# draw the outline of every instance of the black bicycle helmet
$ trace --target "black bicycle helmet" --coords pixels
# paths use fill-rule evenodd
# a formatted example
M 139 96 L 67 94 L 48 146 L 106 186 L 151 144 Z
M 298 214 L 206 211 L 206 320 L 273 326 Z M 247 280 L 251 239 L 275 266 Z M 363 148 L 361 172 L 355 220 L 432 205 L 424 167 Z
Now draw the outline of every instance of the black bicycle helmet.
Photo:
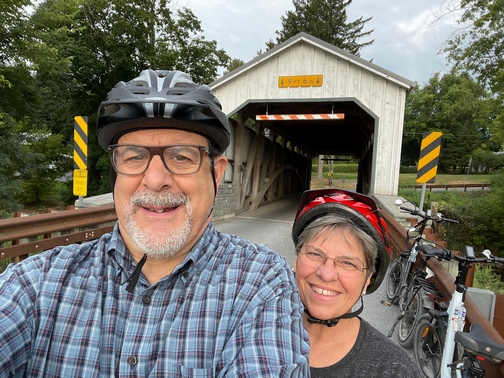
M 101 103 L 98 112 L 97 133 L 98 141 L 101 147 L 106 150 L 109 145 L 115 144 L 121 135 L 142 129 L 171 128 L 186 130 L 200 134 L 208 138 L 220 152 L 224 152 L 230 143 L 230 129 L 227 117 L 222 111 L 222 107 L 219 101 L 213 94 L 208 86 L 195 84 L 187 74 L 179 71 L 151 70 L 143 70 L 138 77 L 128 82 L 119 82 L 108 94 L 106 100 Z
M 370 197 L 359 193 L 335 188 L 336 189 L 322 189 L 306 191 L 302 195 L 295 219 L 292 230 L 293 243 L 297 246 L 299 236 L 303 231 L 311 222 L 320 217 L 332 213 L 338 213 L 349 217 L 357 226 L 365 231 L 375 240 L 378 246 L 378 253 L 375 263 L 375 272 L 367 289 L 368 294 L 374 292 L 380 285 L 384 277 L 389 264 L 392 252 L 389 239 L 388 230 L 385 222 L 381 216 L 374 200 Z

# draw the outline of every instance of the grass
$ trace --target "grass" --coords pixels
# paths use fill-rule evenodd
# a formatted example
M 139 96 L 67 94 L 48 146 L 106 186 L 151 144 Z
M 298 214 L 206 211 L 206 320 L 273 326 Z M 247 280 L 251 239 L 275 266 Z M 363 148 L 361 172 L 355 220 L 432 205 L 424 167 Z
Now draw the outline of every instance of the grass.
M 312 175 L 311 182 L 311 189 L 328 188 L 330 187 L 344 189 L 355 190 L 357 179 L 357 174 L 349 173 L 342 174 L 338 173 L 334 173 L 332 177 L 332 183 L 330 186 L 329 178 L 327 177 L 327 173 L 325 173 L 323 178 L 318 179 Z
M 477 175 L 455 174 L 437 174 L 434 183 L 436 185 L 464 184 L 490 184 L 490 175 Z M 408 186 L 421 185 L 416 182 L 416 173 L 400 174 L 399 179 L 399 186 Z
M 345 189 L 354 189 L 357 181 L 357 174 L 347 173 L 333 173 L 331 186 L 329 186 L 329 179 L 326 172 L 322 179 L 316 179 L 313 175 L 311 181 L 311 189 L 335 187 Z M 455 174 L 437 174 L 434 184 L 437 185 L 464 184 L 489 184 L 491 175 L 477 175 Z M 399 174 L 399 187 L 419 185 L 416 181 L 416 173 Z
M 482 289 L 490 290 L 497 294 L 504 294 L 504 283 L 502 280 L 500 275 L 496 273 L 492 267 L 488 266 L 476 265 L 473 286 Z

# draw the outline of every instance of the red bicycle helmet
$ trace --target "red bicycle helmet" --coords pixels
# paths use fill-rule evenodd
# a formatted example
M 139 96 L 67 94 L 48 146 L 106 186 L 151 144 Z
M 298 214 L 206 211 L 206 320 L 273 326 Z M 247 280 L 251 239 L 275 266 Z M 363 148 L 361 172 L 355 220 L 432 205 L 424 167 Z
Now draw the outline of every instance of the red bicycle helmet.
M 339 213 L 348 216 L 359 227 L 367 232 L 376 242 L 378 246 L 378 253 L 375 264 L 375 272 L 367 289 L 367 293 L 372 293 L 379 287 L 386 273 L 392 253 L 386 224 L 381 216 L 376 204 L 373 199 L 368 196 L 355 192 L 338 189 L 317 189 L 303 192 L 295 219 L 292 231 L 292 237 L 295 245 L 297 245 L 299 236 L 307 226 L 314 220 L 322 216 L 332 213 Z

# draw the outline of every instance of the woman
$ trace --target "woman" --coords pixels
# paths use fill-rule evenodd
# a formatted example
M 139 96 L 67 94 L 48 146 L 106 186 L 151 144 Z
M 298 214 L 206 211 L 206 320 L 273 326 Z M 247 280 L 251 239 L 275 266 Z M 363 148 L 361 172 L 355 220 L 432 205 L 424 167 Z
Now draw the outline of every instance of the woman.
M 304 323 L 310 338 L 310 369 L 312 378 L 349 377 L 420 377 L 418 369 L 406 352 L 358 316 L 363 308 L 362 295 L 376 290 L 384 277 L 390 258 L 390 250 L 387 229 L 373 200 L 369 197 L 357 193 L 334 189 L 307 191 L 302 197 L 295 220 L 292 234 L 297 254 L 294 265 L 296 279 L 304 307 Z

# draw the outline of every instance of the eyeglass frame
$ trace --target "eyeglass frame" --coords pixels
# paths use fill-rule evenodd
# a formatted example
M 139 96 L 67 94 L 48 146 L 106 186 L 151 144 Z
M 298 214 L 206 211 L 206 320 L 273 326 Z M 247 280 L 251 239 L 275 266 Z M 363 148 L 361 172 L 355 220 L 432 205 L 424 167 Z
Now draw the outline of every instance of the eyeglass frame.
M 352 260 L 354 259 L 346 256 L 339 256 L 334 258 L 328 257 L 326 253 L 322 251 L 315 247 L 311 247 L 307 246 L 308 247 L 301 247 L 298 251 L 300 255 L 307 257 L 311 261 L 316 262 L 318 261 L 313 259 L 309 257 L 308 253 L 300 251 L 304 248 L 310 248 L 310 252 L 315 252 L 319 254 L 324 256 L 323 262 L 317 268 L 324 266 L 328 259 L 332 260 L 334 261 L 333 265 L 335 269 L 340 268 L 346 272 L 357 272 L 361 273 L 369 268 L 365 266 L 365 265 L 360 259 L 356 258 L 356 259 L 362 266 L 361 271 L 357 266 L 355 270 L 351 270 L 345 269 L 344 265 L 336 263 L 338 259 Z
M 175 144 L 159 146 L 149 146 L 138 144 L 114 144 L 107 147 L 113 168 L 117 173 L 127 175 L 139 175 L 143 174 L 147 171 L 154 156 L 158 155 L 163 163 L 166 170 L 172 174 L 177 175 L 188 175 L 197 173 L 201 168 L 202 163 L 203 159 L 203 152 L 206 152 L 210 157 L 212 156 L 210 148 L 203 146 L 199 145 L 187 144 Z M 194 147 L 198 149 L 200 153 L 200 158 L 198 167 L 195 171 L 188 173 L 182 173 L 172 172 L 168 166 L 165 160 L 164 155 L 164 151 L 168 148 L 173 147 L 177 147 L 179 146 L 190 147 Z M 143 148 L 147 150 L 149 154 L 149 159 L 144 170 L 138 173 L 124 173 L 118 170 L 114 160 L 114 151 L 119 147 L 139 147 Z

